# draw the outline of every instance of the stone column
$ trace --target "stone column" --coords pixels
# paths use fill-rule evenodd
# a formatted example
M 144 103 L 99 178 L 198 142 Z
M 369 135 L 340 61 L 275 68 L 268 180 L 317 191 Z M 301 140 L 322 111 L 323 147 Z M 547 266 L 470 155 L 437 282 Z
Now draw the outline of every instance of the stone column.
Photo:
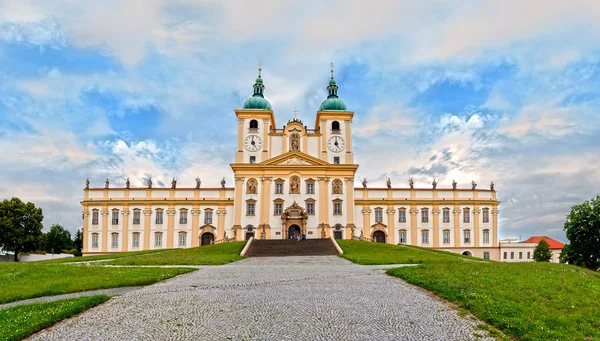
M 84 207 L 84 210 L 82 211 L 83 219 L 83 229 L 82 233 L 83 237 L 83 246 L 82 250 L 83 254 L 88 252 L 88 247 L 89 239 L 92 238 L 88 235 L 89 233 L 89 220 L 90 212 L 87 207 Z
M 354 178 L 348 177 L 344 179 L 346 186 L 346 215 L 347 219 L 346 232 L 346 239 L 352 239 L 352 230 L 356 229 L 354 213 L 355 209 L 354 202 Z
M 236 240 L 242 239 L 241 232 L 241 226 L 242 208 L 244 204 L 242 196 L 243 194 L 243 189 L 244 177 L 235 176 L 235 185 L 234 218 L 234 222 L 233 229 L 235 230 Z
M 329 190 L 330 190 L 328 185 L 329 181 L 329 177 L 318 177 L 319 187 L 319 196 L 320 200 L 319 205 L 319 222 L 325 224 L 325 226 L 329 226 L 329 218 L 330 214 L 329 205 Z
M 479 222 L 480 212 L 479 205 L 474 205 L 473 214 L 473 226 L 474 232 L 473 239 L 474 241 L 473 246 L 475 247 L 479 247 L 480 245 L 480 237 Z
M 243 158 L 243 147 L 244 127 L 244 123 L 245 119 L 243 118 L 238 118 L 238 149 L 236 155 L 236 163 L 241 163 L 244 161 Z
M 353 164 L 353 159 L 352 144 L 352 140 L 351 125 L 352 121 L 350 120 L 345 120 L 346 132 L 346 164 Z
M 390 205 L 386 211 L 387 215 L 388 231 L 387 243 L 390 244 L 395 244 L 395 214 L 396 210 L 394 209 L 392 205 Z
M 167 248 L 173 248 L 174 246 L 174 238 L 175 240 L 174 231 L 174 220 L 176 212 L 173 205 L 170 205 L 168 209 L 166 211 L 168 218 L 167 232 L 166 241 Z
M 439 205 L 435 204 L 434 203 L 432 210 L 432 215 L 433 223 L 432 234 L 433 248 L 438 248 L 439 246 L 439 217 L 441 212 L 439 209 Z
M 410 215 L 410 220 L 411 240 L 410 245 L 418 245 L 417 226 L 418 212 L 417 208 L 415 204 L 411 204 L 411 207 L 409 211 Z M 413 194 L 414 190 L 411 190 L 411 195 Z
M 271 187 L 272 177 L 261 177 L 261 185 L 260 189 L 261 193 L 261 210 L 259 220 L 259 226 L 265 229 L 266 239 L 270 239 L 270 215 L 271 199 L 270 201 L 271 193 Z
M 460 209 L 460 205 L 454 205 L 453 215 L 454 225 L 454 247 L 459 248 L 461 247 L 460 238 L 461 238 L 460 231 L 460 215 L 461 211 Z
M 327 159 L 327 121 L 325 120 L 321 120 L 320 122 L 321 138 L 321 142 L 320 159 L 325 161 L 329 161 Z
M 144 250 L 149 250 L 150 248 L 151 232 L 150 233 L 152 214 L 152 210 L 150 205 L 146 205 L 144 211 L 143 209 L 144 219 Z
M 269 158 L 270 144 L 269 137 L 268 132 L 269 134 L 269 127 L 270 119 L 263 119 L 263 143 L 262 160 L 260 161 L 264 161 Z
M 368 205 L 367 206 L 363 206 L 363 210 L 362 208 L 361 212 L 363 215 L 363 237 L 366 238 L 371 238 L 371 236 L 370 215 L 372 211 Z
M 227 212 L 223 206 L 220 206 L 216 212 L 218 217 L 217 226 L 217 239 L 221 240 L 224 239 L 225 233 L 225 216 Z
M 199 245 L 199 217 L 201 213 L 201 210 L 199 209 L 199 205 L 193 205 L 191 212 L 190 212 L 192 216 L 192 244 L 191 242 L 192 247 L 198 247 Z
M 121 251 L 126 252 L 124 251 L 128 251 L 129 245 L 129 238 L 128 240 L 129 234 L 128 226 L 129 224 L 129 217 L 130 213 L 128 205 L 124 205 L 122 212 L 122 234 L 123 232 L 122 240 L 122 244 Z
M 101 251 L 103 252 L 107 252 L 108 250 L 108 223 L 109 215 L 108 206 L 103 204 L 102 208 L 101 213 L 100 211 L 102 218 L 102 234 Z
M 498 247 L 498 222 L 499 210 L 497 209 L 497 205 L 496 205 L 494 206 L 493 206 L 491 211 L 492 215 L 492 239 L 493 243 L 492 246 L 494 247 Z

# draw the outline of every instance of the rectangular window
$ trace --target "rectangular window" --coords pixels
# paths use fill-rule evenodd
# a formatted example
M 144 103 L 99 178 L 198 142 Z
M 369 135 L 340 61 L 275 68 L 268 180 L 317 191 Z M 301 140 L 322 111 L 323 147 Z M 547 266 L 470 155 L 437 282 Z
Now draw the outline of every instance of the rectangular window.
M 511 252 L 510 255 L 511 259 L 514 259 L 514 252 Z
M 334 209 L 333 214 L 336 215 L 341 215 L 342 213 L 341 208 L 341 204 L 339 203 L 334 203 Z
M 276 189 L 275 193 L 278 194 L 282 194 L 283 192 L 283 184 L 281 183 L 276 183 Z
M 507 252 L 504 252 L 503 255 L 503 259 L 507 259 Z
M 489 252 L 484 252 L 484 257 L 482 258 L 486 259 L 489 259 Z
M 253 164 L 257 163 L 256 162 L 256 157 L 254 156 L 250 156 L 250 162 L 248 163 Z
M 280 203 L 276 203 L 275 206 L 275 214 L 277 215 L 281 215 L 282 213 L 282 204 Z
M 119 223 L 119 212 L 117 211 L 113 211 L 112 214 L 112 225 L 118 225 Z
M 489 223 L 489 211 L 488 209 L 484 209 L 483 211 L 482 220 L 483 218 L 483 223 Z
M 206 211 L 205 214 L 205 220 L 204 224 L 212 224 L 212 211 Z
M 483 231 L 483 243 L 489 243 L 489 231 Z
M 470 231 L 464 231 L 464 243 L 468 243 L 472 242 L 470 240 Z
M 155 234 L 155 246 L 157 247 L 161 247 L 162 243 L 162 235 L 157 234 L 156 236 Z
M 180 219 L 179 223 L 182 224 L 187 224 L 187 211 L 180 211 Z
M 98 235 L 94 234 L 93 236 L 92 234 L 92 248 L 98 248 Z
M 522 252 L 519 252 L 519 259 L 523 259 L 523 255 Z
M 307 183 L 307 194 L 314 194 L 314 184 L 312 183 Z
M 334 164 L 340 164 L 340 157 L 336 157 L 338 156 L 334 157 Z
M 137 225 L 140 224 L 140 211 L 138 210 L 134 210 L 133 215 L 133 224 Z
M 112 247 L 114 248 L 118 247 L 118 234 L 113 234 L 112 237 Z
M 403 244 L 406 243 L 406 231 L 400 231 L 399 242 Z
M 527 259 L 530 259 L 530 252 L 527 252 Z
M 470 210 L 468 209 L 464 209 L 463 212 L 463 222 L 466 223 L 470 223 Z
M 402 223 L 406 223 L 406 211 L 404 210 L 399 210 L 399 222 Z
M 443 243 L 448 244 L 450 243 L 450 231 L 448 230 L 444 230 L 443 233 Z
M 139 246 L 139 234 L 134 234 L 133 237 L 133 246 L 134 248 L 138 248 Z
M 430 243 L 428 241 L 428 231 L 422 231 L 422 244 L 426 244 Z
M 248 203 L 247 206 L 247 215 L 252 216 L 255 214 L 255 204 L 253 203 Z
M 450 223 L 450 213 L 449 215 L 450 211 L 448 210 L 444 210 L 443 213 L 443 223 Z
M 423 210 L 421 211 L 422 215 L 422 223 L 428 223 L 428 210 Z
M 92 225 L 98 225 L 98 211 L 93 211 L 92 214 Z
M 383 220 L 382 210 L 376 210 L 375 213 L 375 222 L 382 222 Z
M 179 246 L 186 246 L 186 234 L 180 234 L 179 237 Z
M 308 203 L 307 206 L 307 214 L 312 215 L 316 214 L 314 212 L 314 204 L 312 203 Z
M 163 212 L 161 211 L 156 211 L 156 224 L 163 224 Z

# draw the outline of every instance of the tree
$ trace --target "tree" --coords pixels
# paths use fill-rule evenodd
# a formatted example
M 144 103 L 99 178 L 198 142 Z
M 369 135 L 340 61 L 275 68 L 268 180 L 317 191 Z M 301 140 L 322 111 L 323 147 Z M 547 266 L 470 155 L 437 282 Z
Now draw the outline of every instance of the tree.
M 83 244 L 83 234 L 81 230 L 82 229 L 78 229 L 73 240 L 73 245 L 77 251 L 77 252 L 81 253 L 82 252 Z
M 70 232 L 65 229 L 62 225 L 58 224 L 53 224 L 50 229 L 46 234 L 46 241 L 45 248 L 47 252 L 59 253 L 63 250 L 69 250 L 73 248 L 73 245 Z
M 40 238 L 42 235 L 42 224 L 43 216 L 41 208 L 36 208 L 34 204 L 30 202 L 24 203 L 18 198 L 14 197 L 11 199 L 0 202 L 0 247 L 7 251 L 14 251 L 14 261 L 18 263 L 18 254 L 21 252 L 27 252 L 34 251 L 40 248 Z
M 552 256 L 552 252 L 551 252 L 548 244 L 545 239 L 542 239 L 535 248 L 533 254 L 533 260 L 537 262 L 548 262 L 551 260 Z
M 596 269 L 600 267 L 600 194 L 597 197 L 572 207 L 565 223 L 564 228 L 566 235 L 570 242 L 569 249 L 565 256 L 565 261 L 572 264 L 581 264 L 590 269 Z

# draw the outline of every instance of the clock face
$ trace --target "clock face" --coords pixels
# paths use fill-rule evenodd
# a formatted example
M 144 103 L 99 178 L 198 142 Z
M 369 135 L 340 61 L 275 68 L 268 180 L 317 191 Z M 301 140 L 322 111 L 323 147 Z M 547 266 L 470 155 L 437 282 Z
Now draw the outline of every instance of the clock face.
M 262 142 L 261 138 L 257 135 L 250 135 L 246 137 L 244 144 L 245 148 L 249 151 L 256 151 L 260 150 L 262 146 Z
M 344 140 L 342 137 L 338 136 L 333 136 L 329 138 L 328 143 L 328 147 L 331 151 L 336 152 L 340 152 L 344 150 Z

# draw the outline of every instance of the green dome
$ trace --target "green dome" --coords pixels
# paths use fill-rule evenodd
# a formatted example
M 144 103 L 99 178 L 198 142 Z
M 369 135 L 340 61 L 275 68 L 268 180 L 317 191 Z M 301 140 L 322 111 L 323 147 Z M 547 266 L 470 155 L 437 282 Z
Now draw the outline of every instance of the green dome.
M 325 100 L 320 106 L 319 111 L 347 111 L 347 107 L 344 101 L 339 98 L 335 97 L 333 97 Z
M 258 96 L 254 96 L 249 98 L 245 101 L 243 105 L 243 109 L 251 109 L 268 110 L 272 110 L 272 108 L 270 104 L 264 97 Z

